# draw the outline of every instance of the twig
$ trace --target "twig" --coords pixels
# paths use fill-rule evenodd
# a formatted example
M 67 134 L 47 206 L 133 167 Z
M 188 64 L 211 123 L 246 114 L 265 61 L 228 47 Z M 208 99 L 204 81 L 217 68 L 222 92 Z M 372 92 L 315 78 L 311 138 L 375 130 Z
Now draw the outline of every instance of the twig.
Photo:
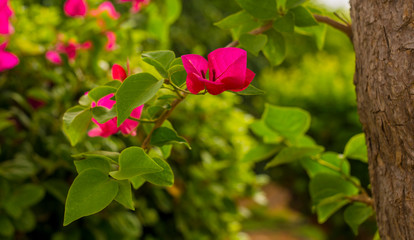
M 313 15 L 316 20 L 321 23 L 325 23 L 345 33 L 350 39 L 352 42 L 353 35 L 351 25 L 346 25 L 336 21 L 328 17 L 319 15 L 317 14 L 315 14 Z
M 150 132 L 146 137 L 143 142 L 141 146 L 141 148 L 146 149 L 149 147 L 152 134 L 153 134 L 154 130 L 160 127 L 161 127 L 164 122 L 171 114 L 179 103 L 185 98 L 187 94 L 185 94 L 181 97 L 183 98 L 178 98 L 173 101 L 170 109 L 163 112 L 159 118 L 158 118 Z
M 361 195 L 351 196 L 345 197 L 349 200 L 353 202 L 360 202 L 372 207 L 374 207 L 374 203 L 372 198 L 364 194 L 359 194 Z
M 249 34 L 256 35 L 258 35 L 272 28 L 273 22 L 272 23 L 271 21 L 266 24 L 249 32 Z M 229 47 L 234 47 L 238 45 L 240 41 L 236 40 L 234 41 L 233 41 L 226 46 L 226 48 Z
M 158 119 L 151 120 L 147 119 L 141 119 L 135 118 L 130 116 L 130 117 L 127 118 L 130 120 L 131 120 L 143 123 L 155 123 Z

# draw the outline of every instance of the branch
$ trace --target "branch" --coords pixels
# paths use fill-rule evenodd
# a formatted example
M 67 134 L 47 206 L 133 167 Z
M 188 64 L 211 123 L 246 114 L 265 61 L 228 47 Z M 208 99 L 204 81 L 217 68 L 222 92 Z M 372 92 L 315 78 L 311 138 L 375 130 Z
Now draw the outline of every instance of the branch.
M 266 24 L 249 32 L 249 34 L 254 35 L 258 35 L 272 28 L 273 22 L 271 21 Z M 238 42 L 240 41 L 236 40 L 227 45 L 226 48 L 229 47 L 235 47 L 240 43 Z
M 360 195 L 345 197 L 348 199 L 353 202 L 360 202 L 372 207 L 374 207 L 374 203 L 372 198 L 365 194 L 360 194 Z
M 156 120 L 155 124 L 148 135 L 146 137 L 143 142 L 141 146 L 141 148 L 146 149 L 149 147 L 152 134 L 153 134 L 154 130 L 160 127 L 161 127 L 164 122 L 171 114 L 179 103 L 185 98 L 187 94 L 185 94 L 181 97 L 176 99 L 172 102 L 171 107 L 170 109 L 163 112 L 160 117 Z
M 347 35 L 350 39 L 352 42 L 353 35 L 351 25 L 346 25 L 336 21 L 328 17 L 319 15 L 317 14 L 313 14 L 314 17 L 318 22 L 327 24 L 341 31 Z

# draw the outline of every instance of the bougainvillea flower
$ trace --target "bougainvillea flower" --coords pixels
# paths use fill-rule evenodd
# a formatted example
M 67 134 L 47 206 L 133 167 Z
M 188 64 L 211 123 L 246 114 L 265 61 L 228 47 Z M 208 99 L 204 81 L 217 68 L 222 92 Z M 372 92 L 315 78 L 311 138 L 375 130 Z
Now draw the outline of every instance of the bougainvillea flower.
M 9 34 L 13 33 L 13 28 L 9 20 L 9 19 L 13 14 L 12 10 L 11 9 L 8 4 L 8 0 L 0 0 L 0 34 Z
M 105 50 L 110 51 L 111 51 L 115 49 L 116 41 L 116 36 L 114 32 L 110 31 L 106 32 L 105 34 L 107 38 L 107 41 L 105 45 Z
M 150 0 L 120 0 L 120 2 L 132 2 L 133 6 L 132 7 L 132 12 L 135 13 L 139 12 L 143 6 L 145 6 L 149 4 L 150 2 Z
M 85 0 L 67 0 L 64 5 L 64 10 L 65 14 L 71 17 L 82 17 L 86 15 L 87 9 L 87 5 Z
M 113 5 L 110 1 L 106 1 L 101 4 L 100 4 L 98 8 L 90 11 L 90 14 L 95 17 L 100 15 L 103 13 L 107 13 L 109 17 L 115 20 L 119 18 L 120 16 L 120 15 L 116 10 Z
M 17 56 L 12 53 L 5 51 L 6 45 L 7 47 L 7 42 L 3 42 L 5 43 L 0 44 L 0 72 L 3 71 L 10 69 L 16 66 L 19 62 L 19 60 Z
M 62 63 L 62 59 L 60 55 L 57 51 L 56 51 L 51 50 L 47 51 L 45 55 L 47 60 L 48 60 L 54 64 L 59 65 L 63 64 Z
M 123 67 L 117 64 L 114 64 L 111 71 L 112 71 L 112 76 L 114 80 L 118 80 L 122 81 L 126 79 L 127 75 Z
M 236 92 L 246 89 L 253 79 L 256 74 L 247 68 L 247 52 L 238 48 L 221 48 L 215 50 L 208 55 L 208 61 L 200 55 L 192 54 L 182 56 L 183 65 L 187 73 L 186 81 L 188 90 L 192 93 L 196 94 L 205 89 L 212 95 L 216 95 L 228 90 Z
M 82 49 L 86 50 L 91 48 L 92 47 L 92 43 L 91 41 L 87 41 L 83 43 L 79 44 L 74 41 L 70 41 L 66 44 L 62 43 L 58 43 L 55 48 L 55 50 L 49 50 L 46 54 L 46 58 L 53 63 L 58 65 L 62 63 L 62 60 L 60 54 L 66 54 L 68 58 L 70 61 L 74 61 L 76 57 L 77 53 L 77 50 Z
M 117 116 L 104 123 L 100 123 L 95 120 L 97 119 L 92 118 L 93 122 L 98 125 L 98 128 L 91 129 L 87 134 L 91 137 L 98 137 L 96 136 L 104 137 L 108 137 L 111 135 L 115 134 L 119 131 L 125 135 L 129 135 L 136 136 L 136 129 L 139 123 L 136 121 L 128 119 L 123 122 L 118 128 L 117 125 Z M 110 98 L 113 98 L 114 94 L 109 94 L 102 98 L 96 103 L 92 102 L 92 107 L 99 106 L 104 107 L 110 109 L 114 106 L 116 102 Z M 127 76 L 124 69 L 119 65 L 115 64 L 112 68 L 112 75 L 114 80 L 118 80 L 122 82 Z M 139 119 L 141 115 L 144 105 L 141 105 L 133 110 L 130 116 Z

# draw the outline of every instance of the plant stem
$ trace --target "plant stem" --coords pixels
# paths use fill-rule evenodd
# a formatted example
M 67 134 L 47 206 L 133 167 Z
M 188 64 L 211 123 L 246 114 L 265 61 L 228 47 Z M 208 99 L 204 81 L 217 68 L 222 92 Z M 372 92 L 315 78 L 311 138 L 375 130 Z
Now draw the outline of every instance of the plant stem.
M 164 122 L 171 114 L 179 103 L 184 100 L 187 95 L 186 93 L 180 98 L 178 98 L 173 101 L 170 109 L 163 112 L 160 117 L 156 120 L 154 125 L 150 132 L 146 137 L 143 142 L 141 146 L 141 148 L 146 149 L 148 149 L 150 145 L 150 143 L 151 137 L 155 129 L 161 127 Z
M 256 35 L 258 35 L 272 28 L 273 22 L 271 21 L 264 25 L 249 32 L 249 34 Z M 238 42 L 240 41 L 237 40 L 233 41 L 227 45 L 226 44 L 226 48 L 229 47 L 235 47 L 240 43 Z
M 318 22 L 327 24 L 334 28 L 335 28 L 341 31 L 347 35 L 350 39 L 352 43 L 352 41 L 353 35 L 351 25 L 346 25 L 332 19 L 328 17 L 319 15 L 317 14 L 313 14 L 314 17 Z

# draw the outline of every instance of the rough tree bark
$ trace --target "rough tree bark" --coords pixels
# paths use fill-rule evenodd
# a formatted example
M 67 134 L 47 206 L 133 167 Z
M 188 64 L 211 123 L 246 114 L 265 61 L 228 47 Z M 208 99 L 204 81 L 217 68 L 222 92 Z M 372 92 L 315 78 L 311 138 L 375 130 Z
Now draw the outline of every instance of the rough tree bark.
M 356 88 L 359 114 L 366 136 L 368 151 L 370 177 L 380 235 L 382 240 L 391 240 L 414 239 L 414 0 L 383 0 L 379 1 L 351 0 L 351 11 L 353 38 L 356 56 L 356 69 L 354 81 Z

